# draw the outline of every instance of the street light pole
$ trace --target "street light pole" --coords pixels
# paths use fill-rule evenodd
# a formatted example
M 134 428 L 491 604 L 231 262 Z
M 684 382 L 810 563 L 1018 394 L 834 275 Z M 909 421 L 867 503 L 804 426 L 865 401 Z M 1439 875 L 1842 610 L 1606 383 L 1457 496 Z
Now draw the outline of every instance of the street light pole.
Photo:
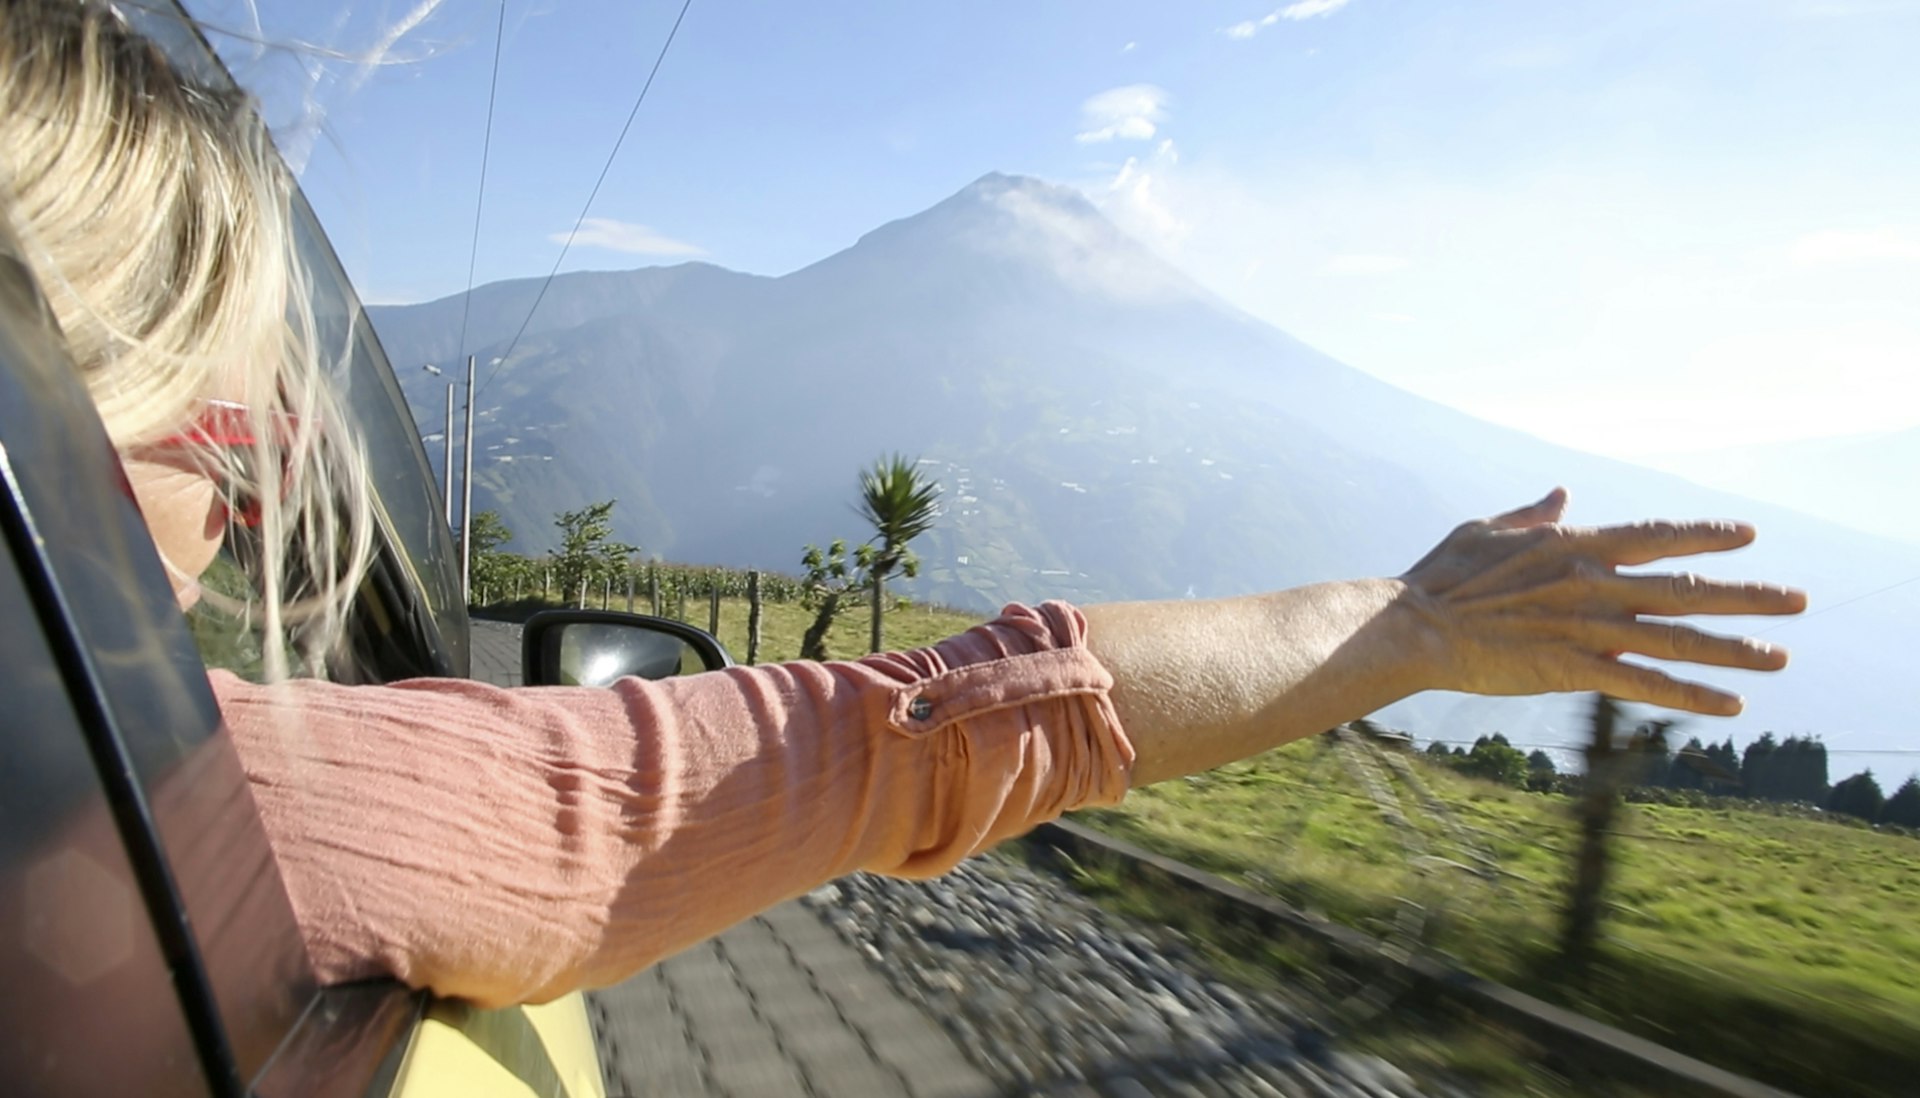
M 467 433 L 461 442 L 461 451 L 466 454 L 461 471 L 461 596 L 472 606 L 472 545 L 474 530 L 474 357 L 467 355 Z
M 443 498 L 447 528 L 452 531 L 454 516 L 454 508 L 452 496 L 453 487 L 454 425 L 453 421 L 456 383 L 447 383 L 446 406 L 443 434 Z

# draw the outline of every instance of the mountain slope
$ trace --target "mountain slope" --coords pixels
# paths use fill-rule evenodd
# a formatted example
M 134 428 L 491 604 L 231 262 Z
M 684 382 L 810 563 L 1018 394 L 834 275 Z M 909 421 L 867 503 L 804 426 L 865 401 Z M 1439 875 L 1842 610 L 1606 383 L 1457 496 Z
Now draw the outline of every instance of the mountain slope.
M 526 550 L 551 544 L 553 512 L 616 496 L 621 537 L 669 558 L 793 570 L 803 544 L 863 535 L 852 507 L 857 469 L 891 450 L 922 456 L 947 489 L 941 526 L 917 546 L 927 567 L 918 594 L 985 609 L 1005 599 L 1211 596 L 1404 568 L 1458 520 L 1529 501 L 1557 482 L 1574 488 L 1578 521 L 1731 513 L 1759 522 L 1767 537 L 1743 558 L 1702 567 L 1798 582 L 1828 601 L 1920 572 L 1920 548 L 1883 541 L 1487 424 L 1354 371 L 1223 303 L 1110 225 L 1076 191 L 995 174 L 922 213 L 879 228 L 846 250 L 779 279 L 756 278 L 699 265 L 556 279 L 527 334 L 479 400 L 476 506 L 500 509 Z M 1751 682 L 1755 704 L 1780 731 L 1857 729 L 1880 740 L 1905 717 L 1893 644 L 1915 650 L 1920 584 L 1788 627 L 1778 639 L 1807 649 L 1792 675 Z M 454 351 L 461 301 L 371 310 L 395 362 L 443 361 Z M 1475 734 L 1490 721 L 1522 720 L 1561 736 L 1573 727 L 1564 707 L 1424 698 L 1422 731 Z M 503 352 L 537 284 L 520 281 L 477 289 L 468 338 L 484 363 Z M 403 368 L 403 382 L 423 424 L 440 422 L 444 380 Z

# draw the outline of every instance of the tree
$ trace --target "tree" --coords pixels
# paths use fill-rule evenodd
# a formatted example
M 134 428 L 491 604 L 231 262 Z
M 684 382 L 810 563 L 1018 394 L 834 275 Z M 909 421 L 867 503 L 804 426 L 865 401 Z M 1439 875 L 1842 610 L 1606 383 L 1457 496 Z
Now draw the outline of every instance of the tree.
M 1774 734 L 1764 730 L 1760 737 L 1747 746 L 1747 751 L 1740 752 L 1740 786 L 1749 797 L 1762 797 L 1769 800 L 1781 800 L 1776 792 L 1780 786 L 1780 766 L 1776 766 L 1773 757 L 1780 753 L 1780 745 L 1774 742 Z
M 829 658 L 826 642 L 827 634 L 837 616 L 855 604 L 847 599 L 848 595 L 864 587 L 866 567 L 872 556 L 872 546 L 863 546 L 857 551 L 854 566 L 849 569 L 844 541 L 836 538 L 824 553 L 815 545 L 806 546 L 802 560 L 806 574 L 801 587 L 801 603 L 816 614 L 803 636 L 799 658 L 806 660 L 825 660 Z
M 1464 774 L 1516 788 L 1524 786 L 1528 775 L 1527 757 L 1497 734 L 1492 737 L 1481 737 L 1464 759 L 1458 762 L 1458 768 Z
M 477 604 L 484 599 L 497 599 L 505 592 L 520 558 L 512 554 L 497 551 L 499 546 L 511 540 L 513 535 L 496 511 L 486 510 L 474 515 L 471 525 L 471 598 Z
M 617 500 L 609 500 L 577 510 L 557 513 L 555 524 L 561 532 L 561 547 L 552 565 L 562 598 L 579 597 L 586 582 L 608 574 L 640 549 L 612 539 L 611 512 Z
M 1827 748 L 1817 738 L 1790 736 L 1781 746 L 1775 758 L 1779 769 L 1777 792 L 1780 799 L 1817 805 L 1824 802 L 1829 793 Z
M 1883 805 L 1880 817 L 1881 821 L 1906 827 L 1920 829 L 1920 778 L 1910 776 Z
M 1706 759 L 1705 747 L 1697 736 L 1689 739 L 1672 757 L 1664 785 L 1671 788 L 1686 789 L 1702 789 L 1705 784 L 1704 764 Z
M 1730 786 L 1739 784 L 1740 761 L 1735 749 L 1733 740 L 1730 735 L 1724 744 L 1709 746 L 1705 753 L 1707 759 L 1715 768 L 1709 772 L 1709 789 L 1714 781 Z
M 872 608 L 870 651 L 877 652 L 883 648 L 883 613 L 885 580 L 897 573 L 909 578 L 917 576 L 918 562 L 907 547 L 910 542 L 932 528 L 938 516 L 939 485 L 922 477 L 917 463 L 897 454 L 879 461 L 862 475 L 860 513 L 873 527 L 876 546 L 868 565 L 867 579 L 871 586 Z
M 1526 757 L 1528 772 L 1550 775 L 1557 773 L 1557 768 L 1553 760 L 1544 750 L 1535 749 Z
M 1851 815 L 1871 823 L 1880 819 L 1886 801 L 1877 781 L 1869 769 L 1841 781 L 1833 786 L 1827 806 L 1830 810 L 1840 814 Z

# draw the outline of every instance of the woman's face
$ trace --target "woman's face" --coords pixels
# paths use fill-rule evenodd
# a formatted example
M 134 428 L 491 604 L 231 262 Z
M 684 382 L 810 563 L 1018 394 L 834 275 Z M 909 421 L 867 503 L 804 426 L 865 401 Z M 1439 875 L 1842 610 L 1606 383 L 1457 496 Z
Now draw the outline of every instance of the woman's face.
M 127 477 L 155 544 L 167 568 L 177 599 L 183 611 L 196 603 L 202 592 L 197 580 L 217 556 L 225 535 L 226 511 L 213 480 L 187 460 L 164 457 L 127 457 L 122 458 Z

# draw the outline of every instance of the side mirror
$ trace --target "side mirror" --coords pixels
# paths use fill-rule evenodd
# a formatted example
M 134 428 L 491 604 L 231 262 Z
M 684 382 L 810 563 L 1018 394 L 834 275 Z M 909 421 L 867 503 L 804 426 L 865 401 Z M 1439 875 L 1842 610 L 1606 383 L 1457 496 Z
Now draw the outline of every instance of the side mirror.
M 655 680 L 734 666 L 734 662 L 718 640 L 701 629 L 668 619 L 624 612 L 562 609 L 538 612 L 523 625 L 523 682 L 528 685 L 567 685 L 606 686 L 622 676 L 634 676 Z

